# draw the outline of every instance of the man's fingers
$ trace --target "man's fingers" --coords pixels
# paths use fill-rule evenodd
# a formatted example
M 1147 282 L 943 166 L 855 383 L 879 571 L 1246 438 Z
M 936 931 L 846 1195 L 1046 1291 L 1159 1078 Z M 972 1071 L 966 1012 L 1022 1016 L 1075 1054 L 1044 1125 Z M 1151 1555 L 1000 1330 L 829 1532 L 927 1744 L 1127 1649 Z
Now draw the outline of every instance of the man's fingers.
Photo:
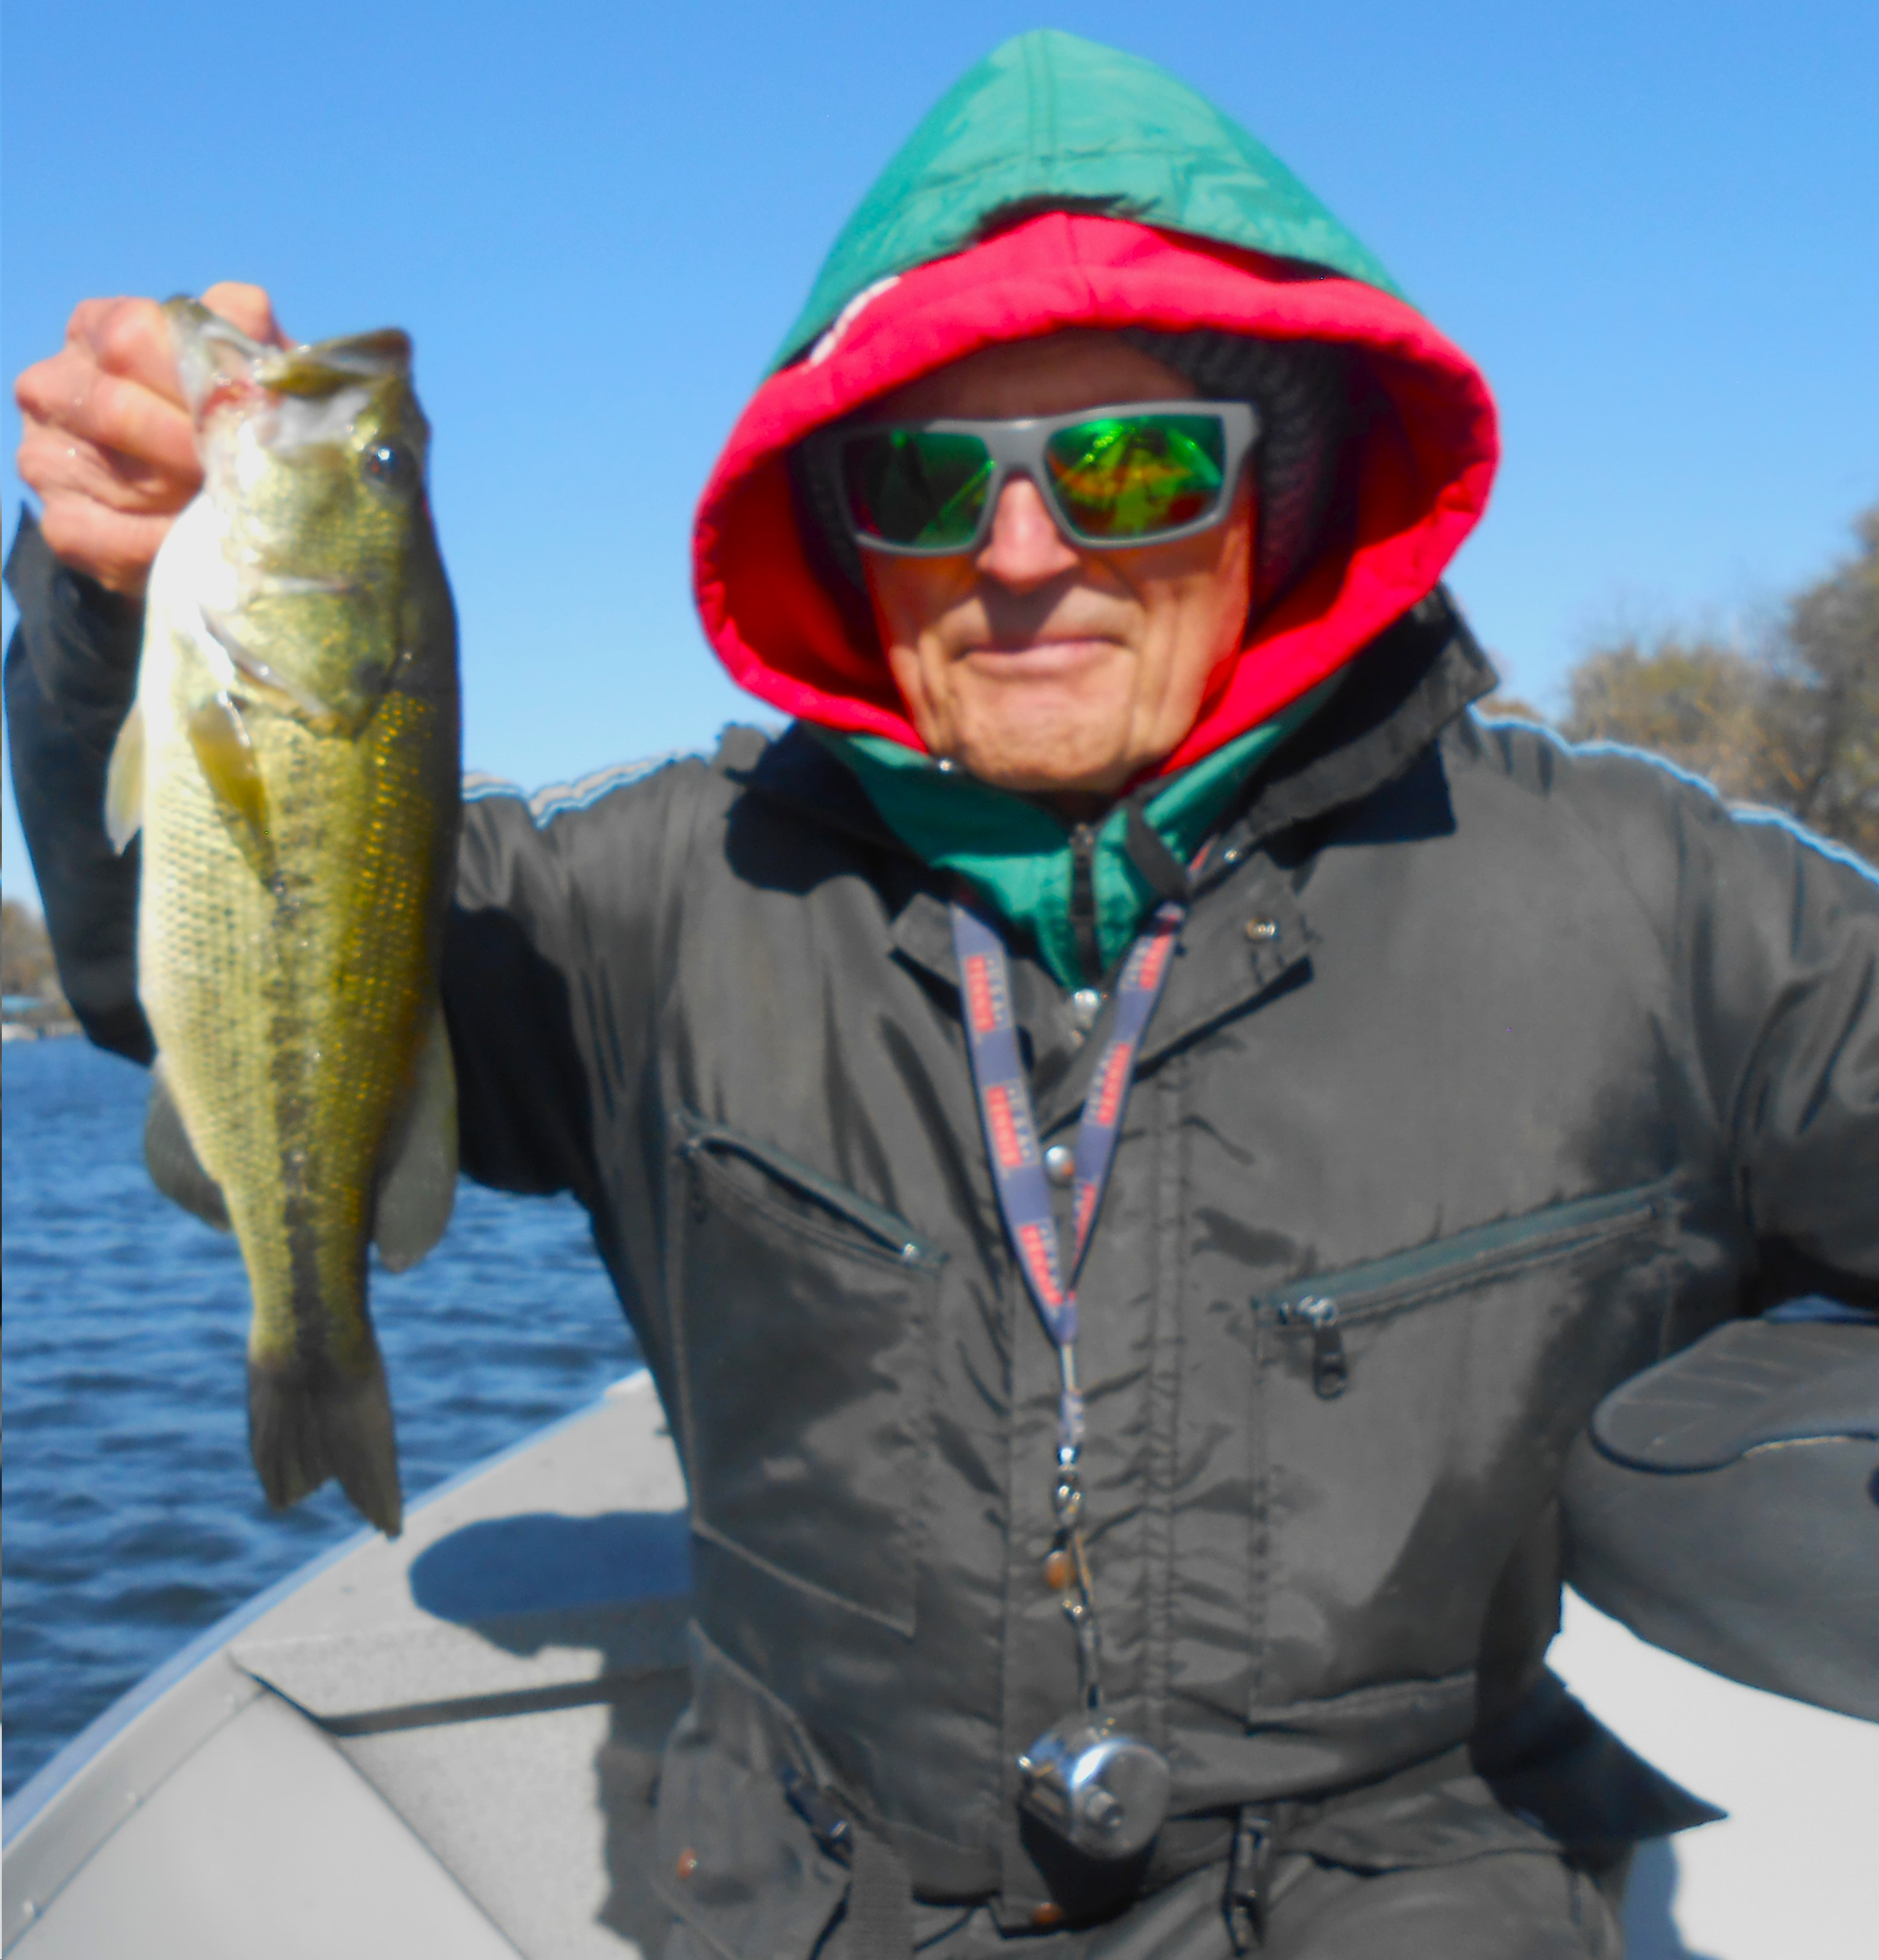
M 41 423 L 68 441 L 94 444 L 139 463 L 193 475 L 195 450 L 167 331 L 159 308 L 148 301 L 117 298 L 84 301 L 75 309 L 68 325 L 65 345 L 57 354 L 26 369 L 18 377 L 14 393 L 29 425 Z
M 145 383 L 105 371 L 88 346 L 75 345 L 23 371 L 15 384 L 15 396 L 26 419 L 27 438 L 42 430 L 53 443 L 110 450 L 124 464 L 176 477 L 183 488 L 193 489 L 198 469 L 191 422 L 179 399 L 158 392 Z
M 65 352 L 75 371 L 94 369 L 139 384 L 180 406 L 183 398 L 167 326 L 157 303 L 147 299 L 121 298 L 86 301 L 75 308 L 68 326 Z
M 62 561 L 121 593 L 139 593 L 172 517 L 189 502 L 202 481 L 192 423 L 184 399 L 168 325 L 160 307 L 148 299 L 116 298 L 84 301 L 72 311 L 61 352 L 23 371 L 14 386 L 25 425 L 18 463 L 21 477 L 41 498 L 43 531 L 51 549 Z M 266 290 L 252 285 L 225 282 L 209 288 L 203 303 L 253 340 L 285 345 Z
M 184 401 L 170 329 L 160 306 L 149 299 L 120 298 L 84 301 L 75 310 L 67 329 L 66 350 L 94 363 L 101 371 L 139 384 L 180 405 Z M 258 342 L 277 345 L 288 345 L 275 320 L 269 294 L 260 287 L 240 282 L 219 282 L 203 294 L 203 304 Z
M 75 440 L 71 431 L 29 418 L 17 455 L 19 475 L 43 501 L 62 495 L 94 499 L 110 510 L 135 514 L 172 515 L 186 504 L 200 484 L 200 471 L 183 422 L 181 460 L 151 460 L 149 457 L 85 440 Z
M 242 282 L 225 282 L 211 285 L 202 295 L 202 304 L 257 342 L 284 347 L 289 344 L 275 320 L 269 294 L 261 287 Z
M 151 564 L 174 520 L 168 517 L 134 516 L 109 511 L 94 503 L 74 498 L 59 498 L 45 503 L 40 524 L 47 546 L 61 561 L 111 590 L 131 597 L 140 597 L 147 586 Z

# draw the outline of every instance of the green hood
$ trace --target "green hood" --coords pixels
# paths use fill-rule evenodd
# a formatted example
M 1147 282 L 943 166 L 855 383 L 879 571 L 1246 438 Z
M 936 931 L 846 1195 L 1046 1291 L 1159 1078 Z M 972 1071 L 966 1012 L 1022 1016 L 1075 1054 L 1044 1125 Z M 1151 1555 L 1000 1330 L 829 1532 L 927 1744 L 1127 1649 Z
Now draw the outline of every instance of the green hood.
M 963 77 L 937 104 L 873 186 L 836 240 L 803 310 L 785 336 L 772 370 L 785 366 L 831 325 L 849 301 L 887 277 L 967 249 L 983 235 L 993 215 L 1073 209 L 1125 218 L 1319 266 L 1400 297 L 1382 265 L 1261 142 L 1181 81 L 1150 62 L 1059 30 L 1033 30 L 1007 41 Z

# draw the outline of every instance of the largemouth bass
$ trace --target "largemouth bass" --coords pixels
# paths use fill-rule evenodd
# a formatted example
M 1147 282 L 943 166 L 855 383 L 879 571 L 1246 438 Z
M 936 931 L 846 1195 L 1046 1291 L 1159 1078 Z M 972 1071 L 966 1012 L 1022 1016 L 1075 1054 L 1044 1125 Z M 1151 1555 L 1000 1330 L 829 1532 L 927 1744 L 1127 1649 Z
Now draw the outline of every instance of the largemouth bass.
M 253 1291 L 247 1384 L 251 1451 L 269 1500 L 284 1508 L 335 1476 L 358 1509 L 388 1535 L 402 1522 L 392 1412 L 365 1297 L 368 1242 L 396 1270 L 423 1256 L 447 1223 L 457 1174 L 454 1083 L 436 979 L 459 825 L 459 718 L 454 617 L 425 493 L 428 428 L 411 387 L 409 340 L 390 331 L 281 350 L 256 344 L 191 300 L 166 307 L 205 475 L 202 491 L 179 518 L 152 567 L 135 705 L 112 759 L 106 815 L 119 850 L 141 829 L 138 988 L 159 1051 L 145 1143 L 151 1174 L 168 1195 L 237 1237 Z

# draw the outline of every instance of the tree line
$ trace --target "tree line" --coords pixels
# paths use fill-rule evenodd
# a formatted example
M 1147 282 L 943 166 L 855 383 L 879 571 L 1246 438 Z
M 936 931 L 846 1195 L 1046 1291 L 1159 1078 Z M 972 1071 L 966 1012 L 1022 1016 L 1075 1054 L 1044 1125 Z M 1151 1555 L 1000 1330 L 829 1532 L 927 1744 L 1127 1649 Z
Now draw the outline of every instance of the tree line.
M 9 997 L 31 997 L 63 1007 L 54 962 L 43 922 L 37 914 L 15 899 L 0 900 L 0 991 Z
M 1568 677 L 1568 712 L 1554 725 L 1570 740 L 1613 740 L 1654 752 L 1708 778 L 1726 798 L 1785 811 L 1813 830 L 1879 864 L 1879 503 L 1855 520 L 1855 550 L 1817 581 L 1788 597 L 1757 641 L 1744 648 L 1697 635 L 1671 634 L 1648 644 L 1633 636 L 1591 649 Z M 1520 701 L 1494 695 L 1484 708 L 1546 724 L 1549 718 Z

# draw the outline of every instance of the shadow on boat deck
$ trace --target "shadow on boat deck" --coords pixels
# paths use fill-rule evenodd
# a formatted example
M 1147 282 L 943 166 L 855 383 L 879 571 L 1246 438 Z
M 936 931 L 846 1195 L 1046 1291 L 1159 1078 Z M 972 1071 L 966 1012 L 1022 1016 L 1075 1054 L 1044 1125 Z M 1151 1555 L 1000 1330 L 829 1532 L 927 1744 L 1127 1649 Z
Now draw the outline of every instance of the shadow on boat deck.
M 689 1593 L 690 1585 L 689 1529 L 686 1512 L 618 1513 L 582 1517 L 537 1511 L 481 1520 L 467 1525 L 424 1550 L 409 1568 L 412 1602 L 428 1614 L 457 1624 L 475 1623 L 484 1636 L 501 1640 L 501 1631 L 484 1623 L 644 1598 Z

